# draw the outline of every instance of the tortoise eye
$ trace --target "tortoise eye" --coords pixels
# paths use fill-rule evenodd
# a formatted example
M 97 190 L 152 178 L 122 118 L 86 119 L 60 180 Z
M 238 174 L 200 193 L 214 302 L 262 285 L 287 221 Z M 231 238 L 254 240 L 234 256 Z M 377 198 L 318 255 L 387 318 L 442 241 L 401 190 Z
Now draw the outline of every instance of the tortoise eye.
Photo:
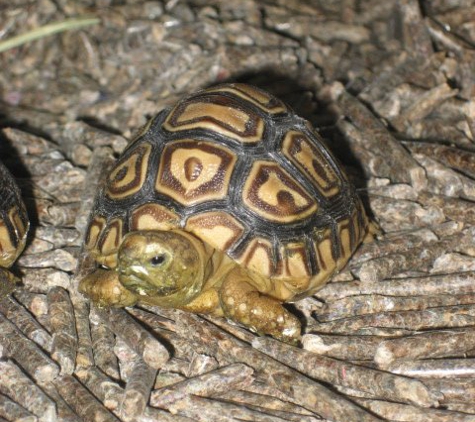
M 159 266 L 163 264 L 166 260 L 166 256 L 165 254 L 161 254 L 155 256 L 150 259 L 150 264 L 153 266 Z

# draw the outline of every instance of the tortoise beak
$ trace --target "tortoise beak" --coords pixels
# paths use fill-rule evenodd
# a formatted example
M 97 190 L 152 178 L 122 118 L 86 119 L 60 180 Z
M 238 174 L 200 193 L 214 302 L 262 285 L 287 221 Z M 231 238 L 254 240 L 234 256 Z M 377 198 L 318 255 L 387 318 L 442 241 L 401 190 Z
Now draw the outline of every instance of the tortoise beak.
M 177 290 L 175 286 L 157 285 L 152 284 L 149 282 L 150 276 L 147 270 L 140 266 L 129 266 L 131 267 L 119 268 L 119 280 L 124 287 L 140 296 L 156 297 L 157 296 L 167 296 L 176 292 Z

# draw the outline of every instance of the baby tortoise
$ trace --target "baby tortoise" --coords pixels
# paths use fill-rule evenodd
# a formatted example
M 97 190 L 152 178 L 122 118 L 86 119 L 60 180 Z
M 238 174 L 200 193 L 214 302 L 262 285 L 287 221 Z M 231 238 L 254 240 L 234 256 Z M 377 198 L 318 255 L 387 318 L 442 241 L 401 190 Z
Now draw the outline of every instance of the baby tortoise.
M 8 294 L 13 290 L 15 285 L 19 280 L 8 270 L 18 257 L 25 247 L 26 238 L 29 226 L 29 222 L 26 209 L 21 198 L 21 193 L 12 176 L 3 164 L 0 161 L 0 298 Z
M 126 149 L 110 172 L 95 201 L 85 240 L 85 248 L 101 267 L 81 280 L 79 290 L 103 306 L 131 306 L 137 302 L 223 316 L 241 324 L 260 334 L 267 334 L 287 342 L 296 342 L 300 336 L 300 321 L 281 304 L 311 295 L 344 266 L 368 231 L 368 221 L 361 202 L 338 163 L 308 122 L 298 116 L 280 100 L 255 87 L 237 83 L 217 86 L 197 92 L 181 100 L 171 109 L 163 110 L 146 125 Z

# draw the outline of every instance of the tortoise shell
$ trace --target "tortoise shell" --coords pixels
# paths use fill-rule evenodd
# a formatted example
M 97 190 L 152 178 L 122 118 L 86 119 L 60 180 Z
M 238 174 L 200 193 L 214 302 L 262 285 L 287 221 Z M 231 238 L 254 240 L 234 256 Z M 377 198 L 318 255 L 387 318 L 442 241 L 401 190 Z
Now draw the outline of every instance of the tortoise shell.
M 313 279 L 306 292 L 318 287 L 345 264 L 366 233 L 367 220 L 361 202 L 338 163 L 308 122 L 298 116 L 280 100 L 257 88 L 242 84 L 225 84 L 200 91 L 181 100 L 173 108 L 162 111 L 148 123 L 128 146 L 110 172 L 96 199 L 86 237 L 86 247 L 99 264 L 114 268 L 122 237 L 129 231 L 146 230 L 167 230 L 179 227 L 193 234 L 212 247 L 225 253 L 240 265 L 275 281 L 300 278 Z
M 0 268 L 9 268 L 15 261 L 23 250 L 25 245 L 29 222 L 27 215 L 26 210 L 21 198 L 21 193 L 12 176 L 3 164 L 0 161 L 0 263 Z

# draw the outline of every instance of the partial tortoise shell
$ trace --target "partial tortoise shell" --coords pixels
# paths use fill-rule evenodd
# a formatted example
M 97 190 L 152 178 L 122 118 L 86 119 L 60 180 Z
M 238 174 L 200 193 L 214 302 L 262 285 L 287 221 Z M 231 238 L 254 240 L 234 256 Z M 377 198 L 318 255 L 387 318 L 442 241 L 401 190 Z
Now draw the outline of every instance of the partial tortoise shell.
M 0 267 L 5 268 L 9 268 L 15 261 L 23 250 L 25 245 L 29 222 L 26 209 L 21 198 L 21 193 L 12 176 L 3 164 L 0 161 Z
M 86 238 L 86 247 L 100 264 L 113 268 L 116 264 L 116 254 L 122 238 L 129 231 L 182 227 L 249 269 L 276 280 L 321 275 L 325 279 L 345 264 L 366 232 L 367 220 L 360 200 L 335 159 L 308 122 L 298 116 L 280 100 L 257 88 L 242 84 L 226 84 L 200 91 L 181 100 L 171 109 L 163 110 L 146 125 L 126 149 L 108 175 L 105 185 L 96 200 Z

